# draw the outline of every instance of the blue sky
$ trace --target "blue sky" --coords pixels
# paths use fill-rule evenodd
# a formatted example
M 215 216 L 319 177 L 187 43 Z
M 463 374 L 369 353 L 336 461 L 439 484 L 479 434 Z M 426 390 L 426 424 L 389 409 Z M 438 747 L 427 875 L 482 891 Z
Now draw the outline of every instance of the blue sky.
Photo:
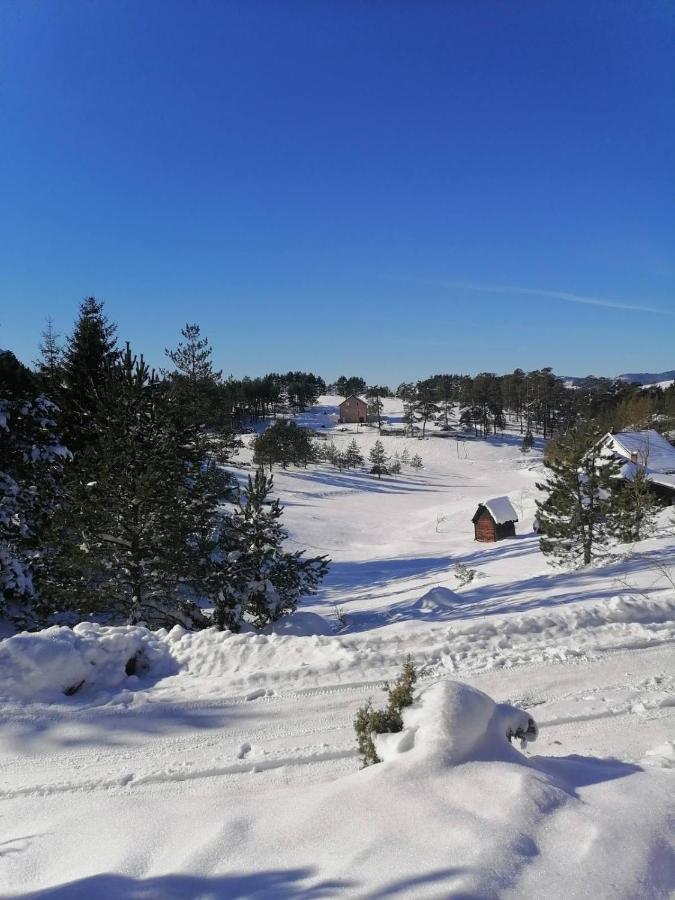
M 441 371 L 505 371 L 549 365 L 565 375 L 675 368 L 675 5 L 670 0 L 585 2 L 474 0 L 358 0 L 239 0 L 96 0 L 0 0 L 0 344 L 31 360 L 47 314 L 67 333 L 83 295 L 103 298 L 121 334 L 157 365 L 185 322 L 198 321 L 213 344 L 218 365 L 236 375 L 303 367 L 331 379 L 344 372 L 394 384 Z

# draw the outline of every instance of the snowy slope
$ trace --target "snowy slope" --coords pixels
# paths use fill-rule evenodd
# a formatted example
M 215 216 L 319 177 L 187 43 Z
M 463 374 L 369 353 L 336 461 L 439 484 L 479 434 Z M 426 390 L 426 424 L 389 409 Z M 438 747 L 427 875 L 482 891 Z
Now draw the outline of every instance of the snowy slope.
M 379 480 L 364 472 L 340 474 L 326 465 L 274 474 L 293 544 L 334 558 L 322 592 L 305 604 L 292 625 L 267 635 L 84 628 L 64 635 L 60 630 L 0 642 L 0 897 L 184 898 L 201 897 L 666 897 L 675 885 L 670 824 L 675 794 L 674 591 L 655 565 L 675 565 L 673 513 L 663 512 L 656 535 L 634 547 L 618 547 L 593 571 L 552 570 L 540 555 L 531 527 L 541 463 L 538 450 L 523 458 L 517 433 L 485 441 L 438 436 L 432 427 L 426 441 L 391 435 L 382 438 L 388 452 L 420 453 L 425 469 Z M 395 676 L 408 652 L 419 666 L 421 701 L 408 724 L 411 731 L 380 766 L 359 772 L 352 723 L 357 708 L 370 696 L 379 703 L 382 682 Z M 489 730 L 493 706 L 450 685 L 464 681 L 496 700 L 525 710 L 539 723 L 539 739 L 522 752 Z M 506 494 L 519 514 L 516 539 L 476 546 L 470 519 L 481 499 Z M 327 398 L 303 420 L 343 444 L 354 437 L 366 452 L 377 436 L 370 428 L 336 430 L 335 398 Z M 473 581 L 461 587 L 453 567 L 458 561 L 478 571 Z M 84 675 L 86 684 L 71 697 L 61 690 Z M 125 674 L 128 653 L 140 660 L 136 674 Z M 250 455 L 244 450 L 237 473 L 244 478 Z M 392 418 L 401 417 L 397 401 L 385 401 Z M 334 618 L 335 604 L 347 616 L 346 628 Z M 461 739 L 461 755 L 448 751 Z

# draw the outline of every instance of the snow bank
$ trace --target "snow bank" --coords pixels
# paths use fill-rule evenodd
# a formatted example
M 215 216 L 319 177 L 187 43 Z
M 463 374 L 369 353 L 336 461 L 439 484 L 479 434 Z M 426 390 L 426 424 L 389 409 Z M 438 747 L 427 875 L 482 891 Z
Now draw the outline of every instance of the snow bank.
M 36 633 L 20 633 L 0 642 L 0 696 L 9 699 L 28 701 L 54 701 L 87 688 L 102 690 L 114 690 L 147 673 L 157 676 L 170 674 L 178 669 L 170 653 L 170 646 L 163 638 L 166 632 L 153 632 L 143 627 L 133 626 L 112 627 L 89 623 L 81 623 L 72 629 L 57 625 Z
M 403 711 L 404 729 L 400 734 L 376 735 L 374 740 L 378 756 L 384 761 L 396 759 L 400 754 L 410 752 L 415 761 L 445 767 L 473 760 L 500 759 L 517 762 L 521 757 L 508 742 L 516 736 L 524 742 L 536 740 L 537 732 L 536 725 L 528 713 L 507 704 L 497 704 L 484 693 L 463 683 L 445 679 L 425 690 L 416 703 Z

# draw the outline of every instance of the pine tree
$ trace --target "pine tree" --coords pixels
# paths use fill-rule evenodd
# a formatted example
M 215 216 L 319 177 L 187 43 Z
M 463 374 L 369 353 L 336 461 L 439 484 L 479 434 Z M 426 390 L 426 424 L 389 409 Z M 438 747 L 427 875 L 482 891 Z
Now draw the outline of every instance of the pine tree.
M 371 449 L 369 455 L 369 460 L 371 464 L 371 474 L 376 474 L 380 480 L 382 474 L 387 474 L 388 470 L 387 466 L 388 458 L 385 452 L 384 447 L 381 441 L 377 440 Z
M 104 304 L 90 296 L 81 303 L 79 315 L 72 334 L 68 339 L 63 354 L 63 383 L 56 400 L 62 410 L 64 439 L 69 448 L 77 455 L 94 437 L 98 424 L 95 414 L 98 404 L 98 395 L 107 371 L 117 355 L 115 324 L 110 323 L 103 311 Z
M 632 472 L 632 477 L 622 480 L 616 494 L 616 500 L 617 512 L 613 530 L 618 539 L 625 543 L 637 542 L 647 537 L 653 531 L 655 518 L 659 507 L 650 479 L 645 466 L 636 464 Z
M 417 421 L 422 421 L 422 437 L 424 437 L 427 423 L 430 420 L 435 419 L 440 412 L 440 408 L 435 401 L 434 393 L 430 382 L 419 382 L 417 386 L 416 396 L 414 404 L 414 415 Z
M 345 452 L 345 459 L 346 467 L 353 468 L 363 464 L 364 460 L 357 443 L 355 439 L 352 439 Z
M 72 456 L 61 444 L 56 423 L 57 407 L 42 395 L 32 399 L 10 393 L 6 383 L 0 388 L 0 433 L 0 618 L 5 617 L 22 629 L 37 627 L 48 611 L 40 601 L 38 587 L 45 561 L 45 536 L 59 501 L 64 466 Z
M 401 464 L 400 459 L 394 459 L 389 466 L 389 471 L 391 475 L 397 475 L 401 473 Z
M 561 562 L 590 564 L 598 548 L 606 544 L 608 536 L 616 527 L 618 511 L 615 493 L 616 481 L 619 474 L 619 464 L 604 454 L 598 444 L 598 433 L 589 425 L 583 423 L 558 437 L 556 451 L 545 460 L 548 477 L 545 483 L 536 486 L 547 494 L 545 501 L 537 501 L 540 536 L 540 548 L 545 555 L 554 557 Z
M 316 457 L 316 449 L 309 429 L 299 427 L 295 422 L 280 419 L 255 438 L 253 444 L 255 464 L 259 466 L 268 466 L 271 472 L 274 464 L 279 464 L 285 469 L 291 464 L 305 466 Z
M 94 412 L 99 427 L 67 478 L 63 508 L 55 519 L 52 543 L 62 551 L 55 556 L 50 587 L 54 597 L 82 613 L 103 612 L 130 623 L 198 626 L 208 624 L 193 601 L 194 587 L 204 578 L 208 563 L 203 537 L 215 522 L 217 502 L 227 493 L 228 477 L 205 465 L 205 453 L 194 428 L 174 416 L 166 387 L 148 368 L 142 357 L 136 359 L 127 343 L 126 350 L 108 368 Z
M 412 458 L 410 464 L 413 469 L 418 470 L 423 469 L 423 461 L 421 457 L 416 453 Z
M 172 393 L 178 404 L 182 415 L 188 423 L 201 427 L 222 427 L 224 423 L 224 406 L 221 401 L 222 372 L 213 370 L 212 357 L 212 350 L 207 337 L 202 338 L 199 324 L 188 324 L 180 331 L 184 339 L 175 350 L 166 349 L 165 354 L 173 362 L 175 369 L 170 375 Z
M 531 432 L 528 430 L 525 434 L 522 441 L 520 449 L 522 453 L 529 453 L 534 445 L 534 438 Z
M 236 508 L 223 531 L 222 540 L 224 559 L 221 580 L 221 588 L 215 601 L 214 620 L 218 627 L 239 631 L 243 624 L 248 623 L 259 629 L 295 611 L 300 597 L 315 593 L 328 568 L 328 559 L 324 556 L 304 558 L 301 551 L 289 553 L 282 549 L 287 534 L 281 523 L 283 509 L 278 499 L 267 501 L 273 487 L 273 479 L 258 468 L 254 479 L 249 476 L 247 490 L 240 493 Z
M 404 447 L 403 451 L 400 458 L 402 463 L 407 465 L 410 461 L 410 455 L 407 447 Z
M 35 364 L 38 377 L 42 384 L 44 393 L 51 398 L 58 398 L 63 379 L 62 364 L 63 350 L 59 343 L 60 335 L 55 332 L 53 320 L 50 315 L 47 319 L 46 329 L 42 332 L 42 340 L 39 346 L 40 356 Z

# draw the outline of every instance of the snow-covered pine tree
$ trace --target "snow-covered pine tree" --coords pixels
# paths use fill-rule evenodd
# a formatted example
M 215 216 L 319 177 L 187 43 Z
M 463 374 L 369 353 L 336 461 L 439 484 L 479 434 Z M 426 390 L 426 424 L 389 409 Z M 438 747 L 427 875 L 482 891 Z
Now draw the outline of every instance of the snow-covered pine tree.
M 415 454 L 412 458 L 410 462 L 411 467 L 416 470 L 419 470 L 423 468 L 423 461 L 419 454 Z
M 240 493 L 235 510 L 224 527 L 221 540 L 223 556 L 221 587 L 215 600 L 214 621 L 218 627 L 239 631 L 245 622 L 259 629 L 295 611 L 300 598 L 315 593 L 328 568 L 329 559 L 325 556 L 305 558 L 302 551 L 286 552 L 282 547 L 287 534 L 281 523 L 283 508 L 278 499 L 268 501 L 273 485 L 272 478 L 258 468 L 254 478 L 249 476 L 247 490 Z
M 549 452 L 545 461 L 548 476 L 546 481 L 536 487 L 547 494 L 546 499 L 537 503 L 541 550 L 545 555 L 554 557 L 558 562 L 566 562 L 590 564 L 598 548 L 605 546 L 609 535 L 616 529 L 618 512 L 616 497 L 616 482 L 620 467 L 617 462 L 603 454 L 598 442 L 599 435 L 590 423 L 581 423 L 557 438 L 554 452 Z
M 67 477 L 64 507 L 56 518 L 52 543 L 62 552 L 55 558 L 51 581 L 52 593 L 80 613 L 103 612 L 130 623 L 146 622 L 152 625 L 202 626 L 208 623 L 190 597 L 209 563 L 205 558 L 204 531 L 214 524 L 218 499 L 228 492 L 228 477 L 221 474 L 219 490 L 212 483 L 219 470 L 205 474 L 204 455 L 195 428 L 174 417 L 166 386 L 148 368 L 142 357 L 136 359 L 128 344 L 120 359 L 109 366 L 94 412 L 99 427 Z
M 345 453 L 345 463 L 348 468 L 354 468 L 363 464 L 364 460 L 357 443 L 355 439 L 352 440 L 347 447 Z
M 0 616 L 10 619 L 16 627 L 26 629 L 38 626 L 48 611 L 41 602 L 36 589 L 44 563 L 44 543 L 45 533 L 58 502 L 64 466 L 72 455 L 61 444 L 56 421 L 58 413 L 56 406 L 42 395 L 31 396 L 33 386 L 28 371 L 10 354 L 4 354 L 0 371 Z
M 397 475 L 401 473 L 401 464 L 400 459 L 394 458 L 389 465 L 389 473 L 392 475 Z
M 402 463 L 407 465 L 410 461 L 410 455 L 407 447 L 404 447 L 400 458 Z
M 659 507 L 652 485 L 644 465 L 636 464 L 631 477 L 621 482 L 615 494 L 616 506 L 616 516 L 613 530 L 616 537 L 625 544 L 639 541 L 647 537 L 653 531 L 655 518 Z
M 93 439 L 98 425 L 95 414 L 98 404 L 98 393 L 110 365 L 118 354 L 116 342 L 116 325 L 110 322 L 104 312 L 104 303 L 90 296 L 82 302 L 72 335 L 67 340 L 63 355 L 63 377 L 61 390 L 56 398 L 62 412 L 64 440 L 75 455 Z
M 383 444 L 380 440 L 376 440 L 369 454 L 369 460 L 371 464 L 370 472 L 377 475 L 379 480 L 382 474 L 388 474 L 388 468 L 387 466 L 388 460 Z

